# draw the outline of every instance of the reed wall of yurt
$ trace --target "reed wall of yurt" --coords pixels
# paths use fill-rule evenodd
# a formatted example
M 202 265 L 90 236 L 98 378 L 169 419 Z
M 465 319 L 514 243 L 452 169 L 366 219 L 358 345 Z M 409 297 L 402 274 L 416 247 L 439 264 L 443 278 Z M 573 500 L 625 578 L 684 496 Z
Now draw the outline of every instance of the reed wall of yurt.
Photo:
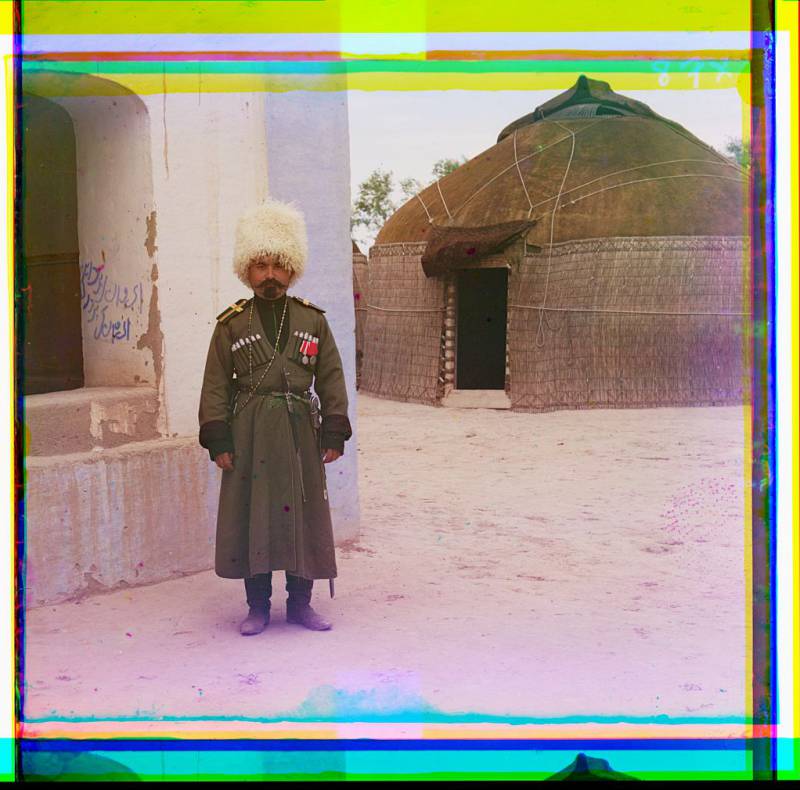
M 355 322 L 356 382 L 356 387 L 360 389 L 361 371 L 363 360 L 369 286 L 368 260 L 353 241 L 353 287 Z
M 434 404 L 441 396 L 442 384 L 440 380 L 444 326 L 444 281 L 439 278 L 426 278 L 419 262 L 426 243 L 380 245 L 369 252 L 369 297 L 366 328 L 365 353 L 362 366 L 361 387 L 366 391 L 382 397 L 405 401 Z
M 510 278 L 508 338 L 510 365 L 510 396 L 513 409 L 529 411 L 600 407 L 634 407 L 736 404 L 748 399 L 746 348 L 748 301 L 742 285 L 749 255 L 748 239 L 728 237 L 639 237 L 563 242 L 524 256 Z

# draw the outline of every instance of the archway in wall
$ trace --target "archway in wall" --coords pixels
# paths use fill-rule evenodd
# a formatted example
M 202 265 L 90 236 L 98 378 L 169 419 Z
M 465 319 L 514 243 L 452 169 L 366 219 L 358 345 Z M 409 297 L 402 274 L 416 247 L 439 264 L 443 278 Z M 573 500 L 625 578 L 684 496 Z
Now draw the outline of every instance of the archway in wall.
M 21 113 L 23 156 L 23 193 L 20 197 L 23 266 L 25 270 L 25 308 L 21 330 L 24 344 L 24 365 L 21 373 L 23 394 L 27 395 L 79 388 L 84 384 L 80 297 L 79 251 L 77 221 L 76 143 L 72 120 L 67 112 L 52 101 L 27 93 L 23 98 Z
M 118 83 L 90 75 L 67 74 L 33 66 L 22 74 L 26 106 L 49 108 L 49 117 L 58 117 L 57 129 L 72 129 L 72 180 L 70 209 L 62 212 L 71 224 L 72 271 L 78 274 L 70 283 L 70 299 L 59 293 L 58 303 L 77 305 L 78 331 L 71 330 L 61 344 L 82 355 L 82 379 L 68 382 L 54 380 L 44 388 L 24 389 L 25 395 L 82 387 L 88 390 L 97 387 L 157 387 L 162 365 L 158 341 L 157 311 L 153 311 L 156 276 L 156 217 L 153 194 L 149 111 L 142 98 Z M 55 168 L 49 161 L 51 140 L 47 139 L 42 146 L 33 146 L 34 131 L 24 164 L 24 178 L 65 170 L 67 166 Z M 53 243 L 50 224 L 57 211 L 41 199 L 28 199 L 28 204 L 41 213 L 39 235 Z M 51 314 L 42 321 L 52 326 L 53 307 L 36 298 L 37 284 L 33 283 L 32 314 L 42 307 Z M 38 352 L 26 345 L 26 362 Z M 40 191 L 59 192 L 46 182 Z M 34 190 L 26 187 L 26 197 Z M 33 108 L 25 115 L 33 117 Z

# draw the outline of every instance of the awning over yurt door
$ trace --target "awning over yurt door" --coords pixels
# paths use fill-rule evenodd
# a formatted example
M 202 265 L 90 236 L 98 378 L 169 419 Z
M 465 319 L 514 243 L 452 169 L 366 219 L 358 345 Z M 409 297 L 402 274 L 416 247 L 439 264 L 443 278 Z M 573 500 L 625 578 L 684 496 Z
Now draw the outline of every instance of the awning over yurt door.
M 529 220 L 517 220 L 478 227 L 463 227 L 436 225 L 432 227 L 427 246 L 421 260 L 423 271 L 427 277 L 439 276 L 464 267 L 484 257 L 498 252 L 519 236 L 531 229 L 536 222 Z

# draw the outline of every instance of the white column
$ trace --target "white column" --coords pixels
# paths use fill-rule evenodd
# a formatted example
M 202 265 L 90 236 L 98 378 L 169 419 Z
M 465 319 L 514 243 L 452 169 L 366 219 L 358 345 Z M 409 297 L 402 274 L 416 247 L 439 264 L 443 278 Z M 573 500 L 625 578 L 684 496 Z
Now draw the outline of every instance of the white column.
M 355 538 L 358 532 L 357 442 L 355 371 L 355 317 L 352 280 L 352 249 L 350 233 L 350 173 L 347 99 L 344 92 L 297 92 L 269 95 L 267 101 L 267 133 L 271 197 L 294 202 L 305 214 L 309 237 L 310 257 L 305 274 L 291 292 L 304 297 L 324 308 L 342 357 L 347 384 L 353 438 L 346 444 L 344 457 L 327 467 L 332 513 L 337 541 Z

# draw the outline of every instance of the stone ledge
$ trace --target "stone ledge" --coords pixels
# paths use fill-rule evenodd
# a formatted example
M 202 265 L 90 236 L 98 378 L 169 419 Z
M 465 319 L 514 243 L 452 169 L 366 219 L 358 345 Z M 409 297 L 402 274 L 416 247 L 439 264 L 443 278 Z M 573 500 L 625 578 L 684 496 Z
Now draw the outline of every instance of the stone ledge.
M 95 448 L 111 448 L 133 442 L 139 442 L 158 438 L 157 422 L 159 407 L 158 392 L 152 387 L 88 387 L 75 390 L 34 395 L 25 398 L 25 420 L 26 452 L 29 457 L 46 456 L 59 456 L 89 451 Z
M 88 451 L 46 456 L 28 456 L 25 460 L 25 466 L 27 470 L 46 469 L 50 467 L 66 467 L 75 464 L 110 463 L 132 456 L 176 449 L 192 448 L 215 469 L 217 469 L 210 460 L 207 451 L 199 445 L 197 437 L 178 437 L 174 438 L 160 438 L 144 441 L 131 442 L 109 449 L 98 447 Z
M 92 593 L 160 581 L 213 567 L 219 471 L 193 437 L 135 443 L 105 451 L 27 459 L 24 581 L 27 606 L 32 607 L 79 598 Z
M 115 448 L 26 459 L 25 530 L 25 575 L 26 605 L 30 608 L 67 601 L 121 588 L 151 584 L 212 568 L 221 473 L 194 436 L 129 443 Z M 347 507 L 339 506 L 340 492 L 334 477 L 328 482 L 335 544 L 356 538 L 359 523 Z

